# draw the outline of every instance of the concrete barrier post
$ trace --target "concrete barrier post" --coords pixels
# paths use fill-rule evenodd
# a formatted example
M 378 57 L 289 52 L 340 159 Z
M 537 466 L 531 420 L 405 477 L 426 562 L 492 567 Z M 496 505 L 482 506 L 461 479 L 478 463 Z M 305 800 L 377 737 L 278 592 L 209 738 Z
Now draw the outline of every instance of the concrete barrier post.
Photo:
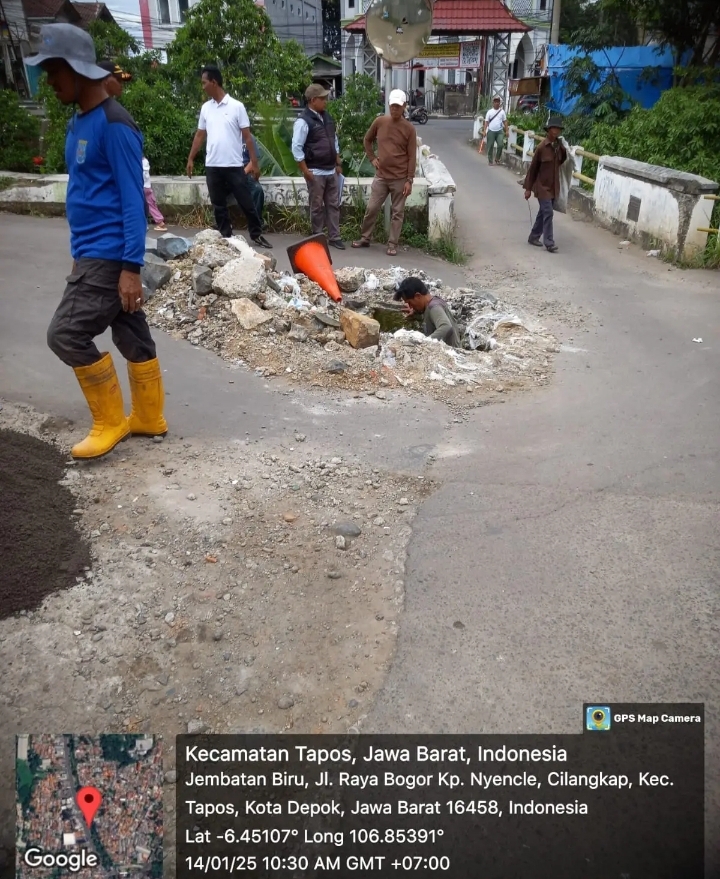
M 531 161 L 532 153 L 534 149 L 533 131 L 526 131 L 524 135 L 522 158 L 523 163 L 528 163 Z
M 478 116 L 474 120 L 473 127 L 472 140 L 478 140 L 480 139 L 483 123 L 482 118 Z
M 436 241 L 455 230 L 454 200 L 454 193 L 430 195 L 428 202 L 428 239 Z
M 572 155 L 574 164 L 574 170 L 577 174 L 582 172 L 583 158 L 577 151 L 582 149 L 582 146 L 576 146 Z M 575 187 L 579 186 L 580 180 L 574 177 L 573 177 L 571 181 L 571 185 Z
M 518 134 L 516 126 L 510 125 L 509 130 L 508 139 L 506 151 L 506 155 L 515 156 L 516 152 L 517 138 Z

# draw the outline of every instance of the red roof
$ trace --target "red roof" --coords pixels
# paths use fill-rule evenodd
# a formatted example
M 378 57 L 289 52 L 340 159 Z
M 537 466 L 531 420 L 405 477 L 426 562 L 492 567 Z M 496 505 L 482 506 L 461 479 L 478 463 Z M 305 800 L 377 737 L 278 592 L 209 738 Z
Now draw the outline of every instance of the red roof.
M 75 2 L 73 0 L 72 4 L 74 8 L 79 14 L 82 21 L 82 25 L 86 26 L 93 21 L 100 19 L 106 21 L 115 21 L 104 2 Z
M 432 35 L 481 35 L 514 32 L 526 32 L 533 29 L 517 19 L 500 0 L 436 0 L 434 6 Z M 365 16 L 363 15 L 344 27 L 345 31 L 352 33 L 365 33 Z

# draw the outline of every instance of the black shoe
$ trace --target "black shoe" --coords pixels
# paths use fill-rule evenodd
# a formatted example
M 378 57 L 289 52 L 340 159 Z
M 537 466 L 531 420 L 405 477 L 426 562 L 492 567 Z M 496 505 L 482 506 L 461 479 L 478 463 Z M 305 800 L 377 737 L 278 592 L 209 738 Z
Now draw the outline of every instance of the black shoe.
M 341 250 L 345 250 L 346 246 L 342 239 L 336 239 L 329 241 L 329 245 L 337 249 Z
M 269 249 L 273 249 L 273 245 L 262 235 L 252 238 L 253 243 L 260 247 Z
M 549 253 L 554 253 L 558 252 L 559 249 L 557 245 L 553 245 L 551 246 L 547 246 L 546 248 Z
M 541 247 L 543 246 L 539 238 L 535 238 L 531 236 L 531 237 L 528 238 L 528 243 L 535 246 Z

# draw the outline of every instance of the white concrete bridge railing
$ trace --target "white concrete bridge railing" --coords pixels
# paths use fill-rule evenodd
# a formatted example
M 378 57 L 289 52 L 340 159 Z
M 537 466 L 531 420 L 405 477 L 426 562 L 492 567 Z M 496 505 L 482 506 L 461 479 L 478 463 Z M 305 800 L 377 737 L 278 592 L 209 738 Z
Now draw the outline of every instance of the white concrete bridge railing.
M 717 234 L 718 230 L 711 227 L 711 216 L 720 184 L 701 176 L 620 157 L 601 156 L 588 152 L 580 146 L 571 146 L 571 159 L 574 165 L 569 203 L 589 214 L 602 226 L 649 249 L 658 246 L 679 256 L 690 258 L 704 251 L 710 234 Z M 544 136 L 511 125 L 505 157 L 508 166 L 522 173 L 531 161 L 535 145 Z M 598 164 L 595 178 L 583 173 L 583 159 Z M 472 134 L 480 133 L 477 119 Z M 522 145 L 518 144 L 518 135 L 524 136 Z M 581 188 L 580 183 L 586 184 L 588 188 Z

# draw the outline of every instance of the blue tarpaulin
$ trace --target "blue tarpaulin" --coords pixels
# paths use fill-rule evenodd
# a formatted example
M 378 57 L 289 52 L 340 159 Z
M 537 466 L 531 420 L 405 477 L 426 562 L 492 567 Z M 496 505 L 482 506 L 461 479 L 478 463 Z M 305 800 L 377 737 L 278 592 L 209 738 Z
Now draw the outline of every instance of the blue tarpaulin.
M 653 46 L 634 46 L 630 47 L 613 47 L 606 50 L 589 53 L 592 60 L 601 70 L 601 76 L 605 77 L 614 71 L 622 88 L 644 108 L 652 107 L 663 92 L 672 86 L 673 55 L 669 49 L 661 50 Z M 564 45 L 548 45 L 546 59 L 550 85 L 550 99 L 547 106 L 553 111 L 565 115 L 572 113 L 577 98 L 569 98 L 565 92 L 567 66 L 574 57 L 585 54 L 581 50 Z M 653 68 L 652 76 L 641 76 L 648 68 Z

